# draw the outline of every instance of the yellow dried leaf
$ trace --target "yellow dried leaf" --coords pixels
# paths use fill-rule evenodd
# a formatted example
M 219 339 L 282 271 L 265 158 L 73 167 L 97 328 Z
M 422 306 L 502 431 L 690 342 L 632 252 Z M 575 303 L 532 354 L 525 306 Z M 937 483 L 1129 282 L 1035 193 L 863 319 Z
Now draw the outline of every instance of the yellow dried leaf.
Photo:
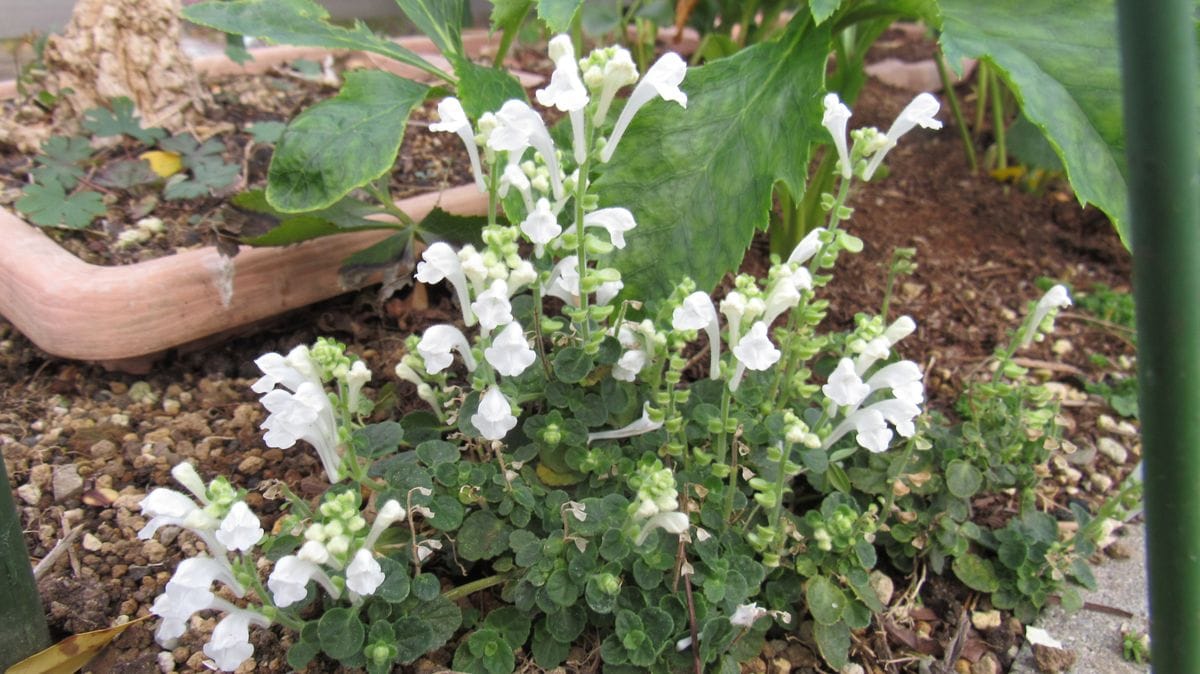
M 113 627 L 83 633 L 71 636 L 13 665 L 6 670 L 6 674 L 73 674 L 83 667 L 113 640 L 129 627 L 152 617 L 148 615 Z
M 543 463 L 539 463 L 536 469 L 536 473 L 543 483 L 549 486 L 564 486 L 576 484 L 582 480 L 583 476 L 577 473 L 560 473 L 550 468 Z
M 139 155 L 139 159 L 145 160 L 149 164 L 152 171 L 160 177 L 166 178 L 178 173 L 182 170 L 182 166 L 181 155 L 175 152 L 158 150 L 151 150 L 143 153 Z

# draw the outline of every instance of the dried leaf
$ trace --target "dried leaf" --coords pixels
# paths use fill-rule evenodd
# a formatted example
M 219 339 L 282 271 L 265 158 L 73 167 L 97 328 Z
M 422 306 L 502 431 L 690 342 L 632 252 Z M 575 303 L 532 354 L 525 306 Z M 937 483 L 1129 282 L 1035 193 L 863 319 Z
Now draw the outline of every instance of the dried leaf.
M 84 666 L 113 640 L 131 626 L 151 618 L 151 614 L 116 626 L 74 635 L 13 665 L 6 670 L 6 674 L 73 674 Z

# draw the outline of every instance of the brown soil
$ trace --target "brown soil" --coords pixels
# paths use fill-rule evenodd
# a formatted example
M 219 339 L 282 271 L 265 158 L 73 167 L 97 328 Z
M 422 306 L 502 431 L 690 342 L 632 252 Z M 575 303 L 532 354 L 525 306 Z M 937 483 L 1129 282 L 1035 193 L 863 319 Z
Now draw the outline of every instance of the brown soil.
M 135 503 L 154 485 L 170 484 L 169 467 L 187 458 L 205 475 L 224 474 L 250 491 L 250 505 L 269 520 L 277 510 L 264 492 L 275 479 L 320 491 L 320 467 L 312 451 L 266 449 L 257 426 L 265 416 L 248 387 L 256 375 L 251 359 L 326 335 L 344 341 L 370 364 L 377 388 L 395 381 L 391 371 L 408 333 L 456 315 L 445 294 L 431 293 L 431 308 L 418 310 L 399 297 L 379 307 L 369 289 L 295 313 L 252 335 L 198 352 L 172 355 L 143 380 L 45 356 L 4 322 L 0 331 L 0 443 L 21 511 L 30 555 L 41 560 L 75 526 L 82 532 L 40 581 L 56 636 L 111 624 L 119 618 L 144 616 L 181 557 L 196 552 L 191 535 L 140 542 L 134 535 L 143 522 Z M 1081 210 L 1067 191 L 1036 197 L 968 171 L 956 131 L 949 125 L 939 133 L 913 132 L 888 156 L 892 176 L 858 191 L 849 228 L 867 244 L 861 255 L 844 255 L 829 290 L 832 328 L 847 327 L 856 312 L 877 310 L 894 246 L 917 247 L 919 270 L 898 287 L 892 315 L 911 314 L 919 323 L 918 333 L 902 342 L 901 352 L 924 365 L 932 403 L 946 411 L 965 380 L 977 373 L 1039 292 L 1032 283 L 1045 275 L 1087 290 L 1094 282 L 1129 290 L 1130 260 L 1107 222 L 1092 210 Z M 1083 381 L 1100 375 L 1087 356 L 1133 357 L 1132 346 L 1074 312 L 1065 313 L 1053 338 L 1023 355 L 1046 361 L 1036 372 L 1061 384 L 1068 438 L 1080 448 L 1092 447 L 1100 435 L 1094 420 L 1107 407 L 1081 391 Z M 916 671 L 916 663 L 884 665 L 886 655 L 900 659 L 915 646 L 939 653 L 957 634 L 964 604 L 976 602 L 954 579 L 930 578 L 921 590 L 925 607 L 912 611 L 908 625 L 869 630 L 856 639 L 856 654 L 872 663 L 871 671 Z M 160 668 L 150 622 L 131 627 L 89 670 L 99 672 L 155 672 Z M 796 672 L 819 671 L 819 662 L 795 634 L 780 634 L 745 671 L 776 671 L 780 661 Z M 855 107 L 852 128 L 871 123 L 885 128 L 913 94 L 870 83 Z M 179 671 L 204 671 L 199 651 L 216 620 L 198 617 L 178 648 L 163 657 Z M 1006 659 L 1014 640 L 1011 623 L 980 636 L 967 629 L 964 659 Z M 293 636 L 277 628 L 253 631 L 258 671 L 286 671 L 283 654 Z M 1046 489 L 1088 498 L 1095 486 L 1055 471 Z M 1095 457 L 1085 471 L 1121 475 L 1136 461 L 1136 446 L 1126 466 Z M 595 655 L 577 647 L 566 671 L 594 671 Z M 435 671 L 447 665 L 452 645 L 417 664 L 411 671 Z M 307 671 L 334 671 L 333 665 L 317 663 Z M 896 588 L 906 588 L 913 579 L 896 577 Z M 758 241 L 751 254 L 761 256 L 766 242 Z M 399 383 L 401 397 L 412 391 Z

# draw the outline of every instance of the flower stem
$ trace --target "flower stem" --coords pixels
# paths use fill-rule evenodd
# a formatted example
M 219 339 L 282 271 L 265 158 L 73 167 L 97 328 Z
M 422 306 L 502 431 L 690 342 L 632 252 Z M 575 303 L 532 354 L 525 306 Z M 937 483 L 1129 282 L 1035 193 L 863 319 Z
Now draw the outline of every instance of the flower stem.
M 485 577 L 448 590 L 441 595 L 450 601 L 456 601 L 479 591 L 501 584 L 509 579 L 508 574 L 496 574 L 496 575 Z
M 587 272 L 587 259 L 584 226 L 584 206 L 583 202 L 587 187 L 587 178 L 590 162 L 590 155 L 579 167 L 574 201 L 575 223 L 577 242 L 576 250 L 578 275 L 580 286 L 578 290 L 581 313 L 581 324 L 580 328 L 585 346 L 590 342 L 590 319 L 588 315 L 589 301 L 589 296 L 583 289 Z

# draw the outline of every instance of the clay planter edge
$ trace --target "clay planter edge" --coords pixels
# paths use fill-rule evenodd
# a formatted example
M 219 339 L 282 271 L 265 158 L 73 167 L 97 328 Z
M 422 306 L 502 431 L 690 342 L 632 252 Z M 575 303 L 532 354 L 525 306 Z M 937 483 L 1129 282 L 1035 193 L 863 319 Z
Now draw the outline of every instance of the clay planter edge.
M 164 351 L 215 336 L 353 290 L 340 284 L 337 272 L 343 258 L 392 234 L 386 230 L 340 234 L 281 248 L 242 247 L 234 258 L 223 258 L 212 245 L 130 265 L 100 266 L 81 261 L 13 211 L 0 209 L 0 313 L 45 353 L 64 358 L 99 362 L 113 369 L 144 373 Z M 282 46 L 252 50 L 255 59 L 242 66 L 219 54 L 196 59 L 196 69 L 209 74 L 262 73 L 275 65 L 301 58 L 319 58 L 331 50 Z M 487 197 L 470 184 L 401 200 L 398 205 L 418 221 L 436 206 L 457 214 L 480 214 L 486 211 Z M 428 39 L 419 37 L 397 41 L 441 67 L 447 67 Z M 422 73 L 405 65 L 364 53 L 370 63 L 400 75 L 414 78 Z M 490 40 L 486 31 L 464 31 L 466 48 L 475 53 Z M 0 82 L 0 98 L 16 96 L 15 82 Z M 517 74 L 526 85 L 540 81 L 539 77 Z

